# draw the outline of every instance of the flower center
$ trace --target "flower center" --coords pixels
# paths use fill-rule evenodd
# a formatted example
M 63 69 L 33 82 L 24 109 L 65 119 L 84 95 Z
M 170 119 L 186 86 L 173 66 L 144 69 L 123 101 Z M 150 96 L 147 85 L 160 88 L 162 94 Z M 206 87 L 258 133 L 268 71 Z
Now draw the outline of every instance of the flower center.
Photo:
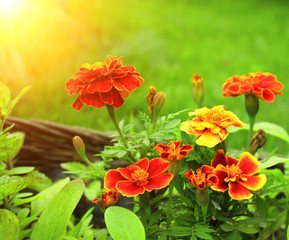
M 138 186 L 143 186 L 147 184 L 148 182 L 147 177 L 148 179 L 149 173 L 142 169 L 138 169 L 134 171 L 131 175 L 131 176 Z
M 227 169 L 228 177 L 224 179 L 226 183 L 227 182 L 231 181 L 235 182 L 238 181 L 241 177 L 242 171 L 239 167 L 234 164 L 230 167 L 227 166 Z

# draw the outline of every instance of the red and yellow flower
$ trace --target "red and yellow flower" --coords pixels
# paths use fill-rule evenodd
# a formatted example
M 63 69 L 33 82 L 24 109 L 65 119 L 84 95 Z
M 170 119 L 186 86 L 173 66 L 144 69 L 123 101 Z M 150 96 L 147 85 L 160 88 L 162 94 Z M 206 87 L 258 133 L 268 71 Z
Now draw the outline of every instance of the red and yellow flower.
M 169 162 L 159 158 L 155 158 L 150 161 L 146 158 L 144 158 L 134 164 L 129 166 L 125 168 L 121 168 L 110 170 L 107 172 L 104 178 L 104 188 L 117 191 L 125 196 L 130 197 L 142 194 L 146 191 L 150 192 L 154 189 L 160 189 L 165 187 L 169 184 L 173 177 L 173 174 L 163 172 L 168 168 Z
M 107 191 L 107 192 L 102 194 L 101 197 L 102 198 L 96 198 L 92 200 L 92 203 L 95 203 L 101 206 L 101 208 L 103 204 L 106 207 L 114 206 L 117 202 L 119 198 L 120 195 L 119 194 L 117 191 L 111 190 L 112 191 Z
M 204 190 L 205 188 L 210 187 L 218 182 L 218 179 L 214 173 L 213 175 L 213 168 L 209 166 L 205 165 L 204 164 L 201 168 L 196 170 L 196 175 L 191 169 L 186 173 L 183 175 L 186 176 L 191 184 L 195 187 L 200 190 Z
M 189 113 L 189 116 L 197 116 L 191 120 L 181 123 L 181 130 L 189 134 L 192 134 L 199 138 L 195 141 L 198 145 L 210 147 L 210 148 L 215 146 L 226 139 L 229 133 L 227 132 L 226 128 L 230 126 L 241 127 L 245 125 L 236 115 L 229 111 L 225 110 L 223 106 L 219 105 L 209 109 L 205 107 L 194 111 Z
M 283 84 L 277 80 L 276 76 L 270 73 L 256 72 L 258 73 L 249 73 L 249 76 L 243 75 L 236 75 L 227 79 L 223 87 L 223 96 L 226 97 L 232 96 L 233 98 L 242 94 L 249 95 L 254 95 L 259 98 L 267 102 L 273 102 L 275 99 L 275 95 L 282 95 L 282 92 L 278 91 L 283 89 Z
M 164 159 L 165 160 L 176 162 L 180 160 L 193 150 L 193 147 L 190 145 L 185 145 L 181 147 L 180 148 L 181 142 L 182 141 L 175 141 L 177 142 L 172 141 L 167 145 L 159 144 L 154 147 L 154 150 L 160 153 L 160 158 Z
M 266 175 L 264 174 L 254 175 L 259 172 L 258 166 L 260 163 L 255 157 L 248 152 L 241 153 L 240 159 L 233 158 L 225 155 L 223 150 L 217 150 L 214 158 L 211 163 L 211 165 L 214 169 L 213 168 L 213 172 L 218 178 L 218 182 L 210 187 L 214 190 L 224 192 L 228 190 L 229 195 L 232 199 L 239 200 L 249 199 L 254 195 L 248 190 L 255 191 L 261 189 L 265 185 L 266 181 Z
M 66 84 L 66 89 L 70 95 L 80 93 L 73 105 L 73 108 L 79 111 L 84 105 L 91 106 L 98 108 L 102 108 L 106 105 L 110 105 L 116 108 L 118 108 L 122 106 L 124 102 L 123 98 L 127 98 L 130 92 L 139 87 L 144 81 L 140 74 L 136 72 L 134 66 L 122 66 L 122 57 L 116 58 L 117 57 L 108 56 L 104 62 L 97 62 L 93 64 L 83 64 L 79 71 L 71 78 L 70 78 Z

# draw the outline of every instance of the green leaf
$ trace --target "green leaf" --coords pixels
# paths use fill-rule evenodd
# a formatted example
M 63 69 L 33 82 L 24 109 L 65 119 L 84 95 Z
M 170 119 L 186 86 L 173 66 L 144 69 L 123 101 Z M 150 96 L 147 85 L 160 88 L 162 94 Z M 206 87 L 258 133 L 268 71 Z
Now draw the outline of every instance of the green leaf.
M 113 206 L 108 208 L 105 212 L 105 222 L 108 230 L 110 234 L 114 240 L 145 240 L 145 233 L 144 228 L 141 222 L 137 216 L 134 213 L 127 209 L 121 207 L 115 206 Z
M 190 236 L 192 233 L 192 228 L 190 227 L 171 227 L 169 230 L 169 235 L 172 236 L 180 237 L 185 236 Z
M 260 122 L 254 124 L 254 129 L 252 130 L 257 131 L 258 129 L 262 129 L 266 132 L 265 133 L 279 138 L 289 143 L 289 136 L 285 128 L 282 127 L 276 124 L 268 122 Z M 231 133 L 237 132 L 243 130 L 249 130 L 249 124 L 245 124 L 247 125 L 241 128 L 238 128 L 230 127 L 226 129 Z
M 0 160 L 7 162 L 11 161 L 18 153 L 20 150 L 23 144 L 24 138 L 24 133 L 22 132 L 13 132 L 15 133 L 7 134 L 0 142 L 0 147 L 1 157 Z M 5 156 L 3 159 L 2 155 L 3 156 Z
M 82 180 L 73 180 L 64 186 L 58 194 L 52 199 L 44 210 L 36 224 L 33 230 L 31 237 L 32 240 L 61 240 L 65 233 L 68 222 L 83 193 L 85 185 Z
M 20 229 L 19 221 L 17 217 L 11 212 L 5 209 L 0 209 L 0 239 L 7 240 L 17 240 L 19 239 Z
M 289 240 L 289 225 L 287 228 L 287 240 Z
M 41 178 L 32 176 L 22 177 L 16 177 L 2 176 L 0 179 L 0 187 L 1 185 L 0 192 L 0 200 L 10 195 L 11 194 L 18 192 L 31 184 L 36 182 L 41 181 Z
M 8 175 L 12 175 L 25 174 L 30 172 L 34 170 L 34 167 L 16 167 L 10 170 L 6 170 L 2 172 L 6 174 Z
M 40 214 L 49 203 L 56 195 L 70 180 L 67 176 L 67 178 L 61 180 L 56 183 L 50 187 L 44 190 L 37 195 L 42 196 L 42 198 L 36 200 L 31 203 L 31 216 L 36 216 Z
M 224 223 L 220 226 L 222 230 L 226 232 L 230 232 L 234 230 L 234 226 L 232 224 L 226 223 Z
M 107 233 L 104 232 L 95 239 L 97 240 L 106 240 L 107 238 Z
M 11 201 L 11 205 L 14 207 L 26 204 L 27 203 L 33 202 L 34 201 L 42 197 L 37 195 L 35 196 L 34 196 L 27 198 L 15 199 L 15 198 Z
M 275 156 L 273 156 L 266 161 L 267 162 L 262 162 L 258 167 L 259 169 L 263 169 L 271 167 L 280 163 L 289 163 L 289 159 L 287 158 L 282 158 Z
M 101 192 L 101 185 L 102 185 L 100 180 L 96 180 L 94 181 L 93 181 L 85 188 L 84 193 L 85 197 L 90 201 L 91 201 L 97 197 L 100 196 Z

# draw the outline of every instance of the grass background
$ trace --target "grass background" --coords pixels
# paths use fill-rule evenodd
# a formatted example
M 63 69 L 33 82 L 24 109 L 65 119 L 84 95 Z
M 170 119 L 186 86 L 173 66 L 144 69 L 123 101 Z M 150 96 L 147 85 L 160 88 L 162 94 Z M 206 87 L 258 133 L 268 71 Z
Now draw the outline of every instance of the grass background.
M 0 43 L 2 47 L 0 57 L 0 79 L 9 86 L 14 96 L 25 86 L 32 85 L 31 89 L 13 111 L 13 115 L 27 119 L 34 118 L 43 119 L 71 125 L 78 125 L 103 131 L 114 129 L 105 109 L 83 108 L 79 113 L 71 107 L 77 96 L 70 97 L 65 90 L 65 83 L 79 68 L 85 62 L 92 63 L 104 60 L 107 55 L 123 56 L 124 65 L 133 65 L 145 80 L 144 84 L 126 99 L 124 106 L 117 110 L 117 117 L 128 119 L 139 110 L 146 111 L 146 96 L 149 86 L 154 85 L 158 90 L 166 93 L 167 99 L 162 113 L 166 114 L 188 108 L 195 109 L 191 94 L 191 73 L 203 76 L 205 88 L 205 96 L 204 105 L 208 107 L 224 104 L 244 122 L 248 122 L 244 104 L 244 97 L 222 98 L 222 86 L 228 77 L 259 71 L 272 72 L 284 85 L 283 96 L 277 96 L 276 102 L 270 103 L 260 102 L 260 108 L 256 121 L 267 121 L 280 125 L 289 131 L 288 114 L 289 98 L 288 94 L 289 52 L 289 0 L 245 0 L 241 1 L 219 0 L 198 1 L 192 0 L 167 1 L 163 0 L 124 0 L 96 1 L 60 0 L 49 1 L 23 0 L 25 4 L 17 10 L 14 17 L 11 12 L 9 21 L 1 16 Z M 245 137 L 234 134 L 232 142 L 243 145 Z M 281 141 L 277 152 L 287 153 L 288 145 Z M 270 138 L 267 143 L 271 148 L 276 142 L 276 138 Z M 187 114 L 182 114 L 183 120 L 187 119 Z

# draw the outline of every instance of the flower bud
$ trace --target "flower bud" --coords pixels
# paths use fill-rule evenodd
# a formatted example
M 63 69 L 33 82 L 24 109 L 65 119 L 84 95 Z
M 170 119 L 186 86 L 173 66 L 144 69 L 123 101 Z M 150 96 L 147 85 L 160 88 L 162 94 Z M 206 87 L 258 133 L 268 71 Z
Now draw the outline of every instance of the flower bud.
M 204 90 L 203 81 L 202 77 L 194 74 L 192 74 L 192 93 L 193 99 L 198 106 L 201 106 L 202 103 L 204 98 Z
M 153 101 L 153 114 L 154 116 L 158 116 L 158 115 L 164 104 L 166 99 L 166 96 L 164 92 L 159 92 L 154 96 Z
M 207 188 L 206 188 L 202 190 L 198 189 L 196 191 L 196 196 L 201 207 L 204 207 L 208 205 L 209 201 L 209 196 Z
M 82 157 L 85 156 L 85 146 L 82 139 L 78 136 L 74 136 L 76 137 L 73 137 L 73 144 L 76 151 L 79 155 L 80 156 Z
M 251 95 L 245 95 L 245 102 L 246 110 L 247 114 L 251 117 L 255 117 L 255 116 L 257 113 L 259 109 L 259 101 L 258 97 L 255 96 L 257 95 L 253 95 L 253 94 Z
M 256 152 L 256 151 L 264 145 L 266 141 L 265 132 L 263 129 L 258 129 L 258 130 L 253 137 L 249 147 L 248 153 L 249 151 L 253 156 Z
M 149 88 L 149 92 L 146 97 L 147 98 L 147 102 L 149 106 L 148 105 L 148 109 L 151 115 L 153 112 L 153 103 L 154 97 L 157 93 L 156 88 L 154 86 L 150 86 Z

